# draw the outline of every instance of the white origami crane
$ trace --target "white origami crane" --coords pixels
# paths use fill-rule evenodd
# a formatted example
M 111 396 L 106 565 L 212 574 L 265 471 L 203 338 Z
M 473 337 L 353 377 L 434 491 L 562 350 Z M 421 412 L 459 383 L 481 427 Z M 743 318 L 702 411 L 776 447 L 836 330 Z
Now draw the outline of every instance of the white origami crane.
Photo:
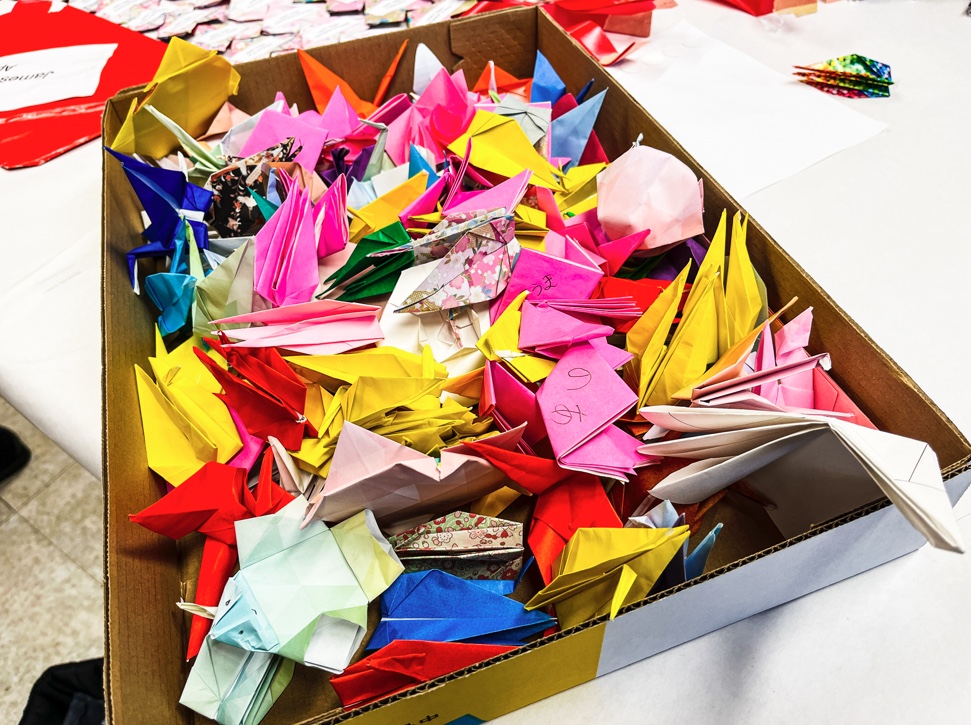
M 768 511 L 783 535 L 791 536 L 880 498 L 881 492 L 895 504 L 907 520 L 935 547 L 960 552 L 964 550 L 959 530 L 943 481 L 936 455 L 927 443 L 860 426 L 838 419 L 792 413 L 667 406 L 641 408 L 641 415 L 660 428 L 693 434 L 676 440 L 650 443 L 639 448 L 641 453 L 697 460 L 663 479 L 651 492 L 654 497 L 684 504 L 701 501 L 743 478 L 776 506 Z

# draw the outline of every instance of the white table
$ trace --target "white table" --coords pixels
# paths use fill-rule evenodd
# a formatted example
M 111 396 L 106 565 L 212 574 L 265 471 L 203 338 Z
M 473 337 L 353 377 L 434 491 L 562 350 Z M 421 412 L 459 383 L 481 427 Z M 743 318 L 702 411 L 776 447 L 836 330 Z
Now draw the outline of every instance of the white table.
M 971 113 L 971 23 L 960 0 L 850 0 L 823 6 L 815 17 L 758 19 L 708 0 L 682 0 L 682 7 L 654 14 L 657 28 L 682 16 L 704 31 L 786 74 L 794 65 L 857 52 L 892 64 L 896 82 L 891 99 L 844 102 L 890 125 L 881 135 L 743 200 L 749 211 L 919 384 L 964 431 L 971 431 L 971 387 L 964 382 L 971 355 L 964 316 L 971 305 L 966 209 L 971 198 L 969 124 Z M 971 707 L 971 629 L 965 622 L 971 595 L 971 557 L 950 555 L 925 548 L 914 555 L 727 628 L 507 716 L 501 723 L 573 722 L 816 723 L 822 721 L 908 723 L 947 718 L 964 722 Z M 99 198 L 100 150 L 91 144 L 35 170 L 0 173 L 0 198 L 7 213 L 0 290 L 0 393 L 93 473 L 100 474 Z M 961 501 L 958 514 L 971 513 L 971 501 Z M 965 518 L 965 534 L 971 542 L 971 518 Z
M 914 379 L 966 434 L 971 432 L 971 345 L 966 315 L 971 306 L 971 236 L 968 232 L 971 94 L 971 21 L 961 0 L 850 0 L 822 6 L 815 16 L 758 19 L 707 0 L 680 0 L 682 8 L 654 12 L 655 28 L 674 20 L 665 13 L 683 13 L 693 25 L 778 70 L 856 52 L 891 64 L 895 82 L 890 99 L 842 101 L 890 125 L 882 134 L 743 200 L 745 207 Z M 967 722 L 971 708 L 971 627 L 967 626 L 971 589 L 971 556 L 948 555 L 925 546 L 919 552 L 781 607 L 771 610 L 499 719 L 502 725 L 553 723 L 720 723 L 770 724 Z M 965 537 L 971 537 L 971 496 L 957 505 Z M 860 189 L 858 198 L 845 189 Z

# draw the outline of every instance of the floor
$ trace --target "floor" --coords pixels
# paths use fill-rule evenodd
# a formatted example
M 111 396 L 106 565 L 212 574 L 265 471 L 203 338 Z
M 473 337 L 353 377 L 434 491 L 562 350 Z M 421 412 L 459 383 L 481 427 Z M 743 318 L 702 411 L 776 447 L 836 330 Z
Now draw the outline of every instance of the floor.
M 0 671 L 5 675 L 0 687 L 0 723 L 17 723 L 33 683 L 49 665 L 103 656 L 103 498 L 102 485 L 4 400 L 0 399 L 0 425 L 14 430 L 32 451 L 30 464 L 16 476 L 0 484 L 0 581 L 6 594 L 0 620 L 3 646 L 0 650 Z

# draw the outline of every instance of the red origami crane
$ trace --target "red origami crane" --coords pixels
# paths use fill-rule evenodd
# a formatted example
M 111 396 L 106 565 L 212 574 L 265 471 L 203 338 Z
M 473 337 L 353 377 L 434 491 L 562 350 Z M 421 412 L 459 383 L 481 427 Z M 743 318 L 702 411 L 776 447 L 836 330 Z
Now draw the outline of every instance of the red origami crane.
M 264 455 L 255 494 L 248 489 L 246 469 L 209 461 L 197 472 L 154 504 L 137 514 L 130 515 L 130 519 L 150 530 L 177 540 L 196 530 L 206 537 L 196 591 L 196 603 L 207 606 L 216 605 L 237 562 L 235 521 L 276 513 L 294 498 L 272 480 L 273 454 L 268 448 Z M 188 645 L 187 660 L 197 654 L 210 627 L 212 620 L 193 615 Z
M 307 389 L 275 348 L 246 348 L 224 347 L 225 337 L 221 333 L 219 341 L 205 337 L 206 342 L 225 357 L 230 367 L 238 373 L 239 378 L 226 370 L 196 347 L 195 353 L 220 384 L 225 392 L 216 395 L 230 408 L 236 411 L 250 434 L 264 440 L 271 436 L 276 437 L 287 450 L 299 450 L 303 437 L 317 437 L 317 432 L 304 414 L 306 402 Z
M 585 527 L 621 528 L 622 524 L 610 502 L 599 479 L 591 474 L 576 472 L 562 468 L 555 461 L 512 451 L 501 451 L 474 441 L 464 443 L 500 470 L 520 487 L 538 496 L 527 539 L 544 583 L 548 585 L 552 579 L 552 567 L 555 560 L 577 529 Z
M 358 707 L 417 685 L 429 681 L 515 649 L 511 646 L 406 640 L 396 640 L 376 652 L 346 668 L 343 673 L 332 677 L 330 682 L 345 708 Z

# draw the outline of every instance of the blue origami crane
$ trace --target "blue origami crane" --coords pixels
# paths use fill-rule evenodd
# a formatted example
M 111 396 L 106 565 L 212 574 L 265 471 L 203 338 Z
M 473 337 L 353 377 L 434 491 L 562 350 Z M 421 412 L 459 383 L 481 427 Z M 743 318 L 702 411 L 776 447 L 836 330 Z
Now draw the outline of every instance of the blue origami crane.
M 691 580 L 703 574 L 708 558 L 720 532 L 724 526 L 719 522 L 689 554 L 687 540 L 655 583 L 650 593 L 656 593 Z M 631 517 L 627 526 L 646 528 L 674 528 L 684 525 L 685 519 L 683 515 L 679 515 L 670 501 L 664 501 L 644 515 Z
M 577 165 L 588 142 L 603 103 L 606 91 L 602 91 L 585 102 L 581 103 L 578 107 L 553 120 L 551 127 L 551 156 L 558 158 L 569 158 L 570 162 L 566 166 L 567 170 Z
M 482 580 L 464 580 L 439 570 L 401 574 L 382 596 L 381 604 L 382 617 L 368 645 L 367 650 L 379 649 L 398 639 L 446 642 L 463 642 L 519 646 L 530 636 L 540 633 L 554 624 L 553 618 L 540 611 L 526 612 L 521 603 L 503 596 L 509 589 L 509 582 Z
M 136 285 L 135 272 L 136 259 L 147 257 L 174 256 L 170 273 L 181 274 L 186 272 L 185 253 L 183 247 L 187 235 L 185 229 L 186 225 L 191 227 L 196 244 L 202 249 L 208 248 L 208 229 L 203 219 L 212 201 L 212 192 L 190 183 L 181 172 L 152 166 L 142 163 L 131 157 L 106 149 L 112 155 L 119 160 L 132 187 L 151 223 L 142 234 L 149 242 L 128 252 L 127 257 L 132 286 Z
M 566 86 L 543 54 L 537 51 L 530 97 L 530 102 L 534 103 L 547 101 L 554 105 L 566 92 Z

